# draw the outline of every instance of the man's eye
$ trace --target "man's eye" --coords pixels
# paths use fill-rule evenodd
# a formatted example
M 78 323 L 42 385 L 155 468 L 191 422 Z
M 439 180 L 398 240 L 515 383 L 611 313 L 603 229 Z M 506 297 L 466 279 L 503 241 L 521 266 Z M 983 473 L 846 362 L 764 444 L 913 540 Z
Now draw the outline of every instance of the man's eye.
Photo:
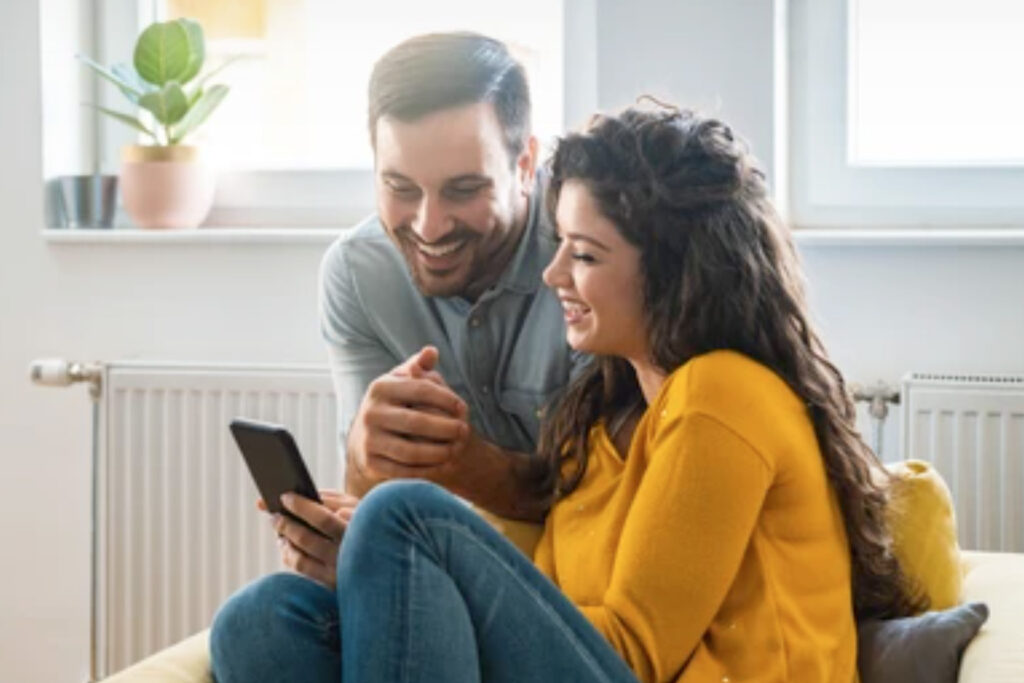
M 482 189 L 482 186 L 477 185 L 475 186 L 457 186 L 448 188 L 448 195 L 459 198 L 474 196 Z
M 389 188 L 393 194 L 403 197 L 408 197 L 415 196 L 418 192 L 417 188 L 410 186 L 402 186 L 390 185 Z

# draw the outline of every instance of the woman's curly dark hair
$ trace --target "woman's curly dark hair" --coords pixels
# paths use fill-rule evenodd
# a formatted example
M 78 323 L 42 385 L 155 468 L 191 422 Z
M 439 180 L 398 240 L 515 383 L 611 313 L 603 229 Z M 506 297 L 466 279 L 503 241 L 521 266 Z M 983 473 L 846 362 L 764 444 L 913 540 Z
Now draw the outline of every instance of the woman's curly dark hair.
M 831 485 L 837 494 L 845 524 L 852 559 L 854 607 L 857 618 L 903 616 L 923 611 L 927 602 L 904 574 L 894 554 L 886 520 L 885 470 L 856 430 L 854 408 L 840 371 L 832 364 L 809 319 L 800 264 L 790 236 L 768 197 L 764 176 L 741 140 L 723 122 L 674 108 L 649 111 L 632 108 L 617 116 L 596 116 L 585 131 L 560 139 L 550 165 L 549 212 L 553 217 L 562 185 L 568 180 L 581 181 L 624 238 L 640 250 L 646 324 L 654 363 L 667 374 L 699 354 L 731 348 L 775 371 L 807 405 Z M 556 497 L 575 489 L 587 466 L 589 430 L 600 418 L 610 422 L 644 403 L 633 369 L 623 358 L 599 357 L 570 386 L 545 423 L 540 442 L 539 485 Z

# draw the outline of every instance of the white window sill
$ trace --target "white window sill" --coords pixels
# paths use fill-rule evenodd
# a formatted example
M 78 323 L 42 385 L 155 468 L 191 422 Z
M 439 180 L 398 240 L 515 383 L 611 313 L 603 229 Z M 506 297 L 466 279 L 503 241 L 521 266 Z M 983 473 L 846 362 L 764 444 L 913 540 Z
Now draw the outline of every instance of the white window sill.
M 179 244 L 299 244 L 330 245 L 339 235 L 344 228 L 338 227 L 202 227 L 194 229 L 162 230 L 130 228 L 92 229 L 45 229 L 40 232 L 45 241 L 52 244 L 152 244 L 156 245 Z
M 98 229 L 43 229 L 41 234 L 46 242 L 56 244 L 310 244 L 326 246 L 333 242 L 344 228 L 339 227 L 202 227 L 189 230 L 153 230 L 130 228 Z M 801 247 L 905 247 L 910 246 L 933 247 L 1024 247 L 1024 228 L 979 229 L 881 229 L 798 228 L 793 230 L 794 241 Z
M 792 233 L 797 245 L 803 247 L 1004 247 L 1024 247 L 1024 227 L 1006 228 L 962 228 L 958 229 L 940 228 L 795 228 Z

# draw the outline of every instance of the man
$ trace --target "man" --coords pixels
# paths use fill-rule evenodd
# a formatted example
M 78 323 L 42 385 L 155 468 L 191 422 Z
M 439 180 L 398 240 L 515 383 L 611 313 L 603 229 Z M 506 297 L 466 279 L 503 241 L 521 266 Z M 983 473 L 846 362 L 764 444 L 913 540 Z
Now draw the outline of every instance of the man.
M 328 494 L 323 506 L 298 497 L 284 505 L 324 534 L 323 539 L 284 517 L 275 520 L 286 565 L 326 585 L 333 587 L 336 555 L 344 527 L 358 498 L 381 481 L 401 477 L 428 478 L 501 518 L 538 521 L 549 503 L 529 482 L 542 408 L 564 387 L 576 362 L 565 342 L 563 313 L 557 300 L 541 283 L 541 273 L 556 248 L 545 220 L 541 184 L 536 173 L 538 142 L 529 129 L 530 104 L 525 72 L 501 43 L 478 35 L 458 33 L 420 36 L 391 49 L 376 65 L 369 85 L 369 127 L 374 153 L 378 214 L 340 237 L 327 251 L 321 268 L 321 324 L 329 347 L 346 460 L 345 494 Z

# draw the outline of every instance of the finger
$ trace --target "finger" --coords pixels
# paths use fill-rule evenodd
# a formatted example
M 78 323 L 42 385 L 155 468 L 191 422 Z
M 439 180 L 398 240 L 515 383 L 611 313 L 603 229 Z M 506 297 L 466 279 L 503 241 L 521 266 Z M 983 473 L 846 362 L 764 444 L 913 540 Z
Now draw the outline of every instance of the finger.
M 333 512 L 342 507 L 353 507 L 358 504 L 360 499 L 353 495 L 339 491 L 330 489 L 328 490 L 320 490 L 319 494 L 325 505 Z
M 439 357 L 439 353 L 435 346 L 428 345 L 423 347 L 418 351 L 392 370 L 392 373 L 402 375 L 415 375 L 434 370 Z
M 464 414 L 467 408 L 462 398 L 447 386 L 425 378 L 397 377 L 386 376 L 375 380 L 368 389 L 367 398 L 372 402 L 396 405 L 412 405 L 432 407 L 455 416 Z
M 440 386 L 446 387 L 448 386 L 443 377 L 439 372 L 435 371 L 423 372 L 419 377 L 425 379 L 434 383 Z
M 311 579 L 327 586 L 333 589 L 335 582 L 335 572 L 333 568 L 326 566 L 305 554 L 285 539 L 280 539 L 281 556 L 283 564 L 290 569 Z
M 335 567 L 339 543 L 326 538 L 302 525 L 286 517 L 282 517 L 277 526 L 278 533 L 292 545 L 308 556 L 327 566 Z
M 330 509 L 324 505 L 300 495 L 293 493 L 286 493 L 281 495 L 281 503 L 287 510 L 307 523 L 322 533 L 329 539 L 336 541 L 340 540 L 344 530 L 340 525 Z
M 268 511 L 268 508 L 264 500 L 261 498 L 256 500 L 256 505 L 257 509 L 264 512 Z
M 441 442 L 453 441 L 465 437 L 468 432 L 468 426 L 464 420 L 455 418 L 448 415 L 430 412 L 420 407 L 401 407 L 382 405 L 368 411 L 363 419 L 367 427 L 411 438 L 425 439 Z
M 368 435 L 365 445 L 365 452 L 367 464 L 373 457 L 384 458 L 402 466 L 415 470 L 417 468 L 440 465 L 450 460 L 461 443 L 460 439 L 445 442 L 417 441 L 384 431 L 376 430 Z

